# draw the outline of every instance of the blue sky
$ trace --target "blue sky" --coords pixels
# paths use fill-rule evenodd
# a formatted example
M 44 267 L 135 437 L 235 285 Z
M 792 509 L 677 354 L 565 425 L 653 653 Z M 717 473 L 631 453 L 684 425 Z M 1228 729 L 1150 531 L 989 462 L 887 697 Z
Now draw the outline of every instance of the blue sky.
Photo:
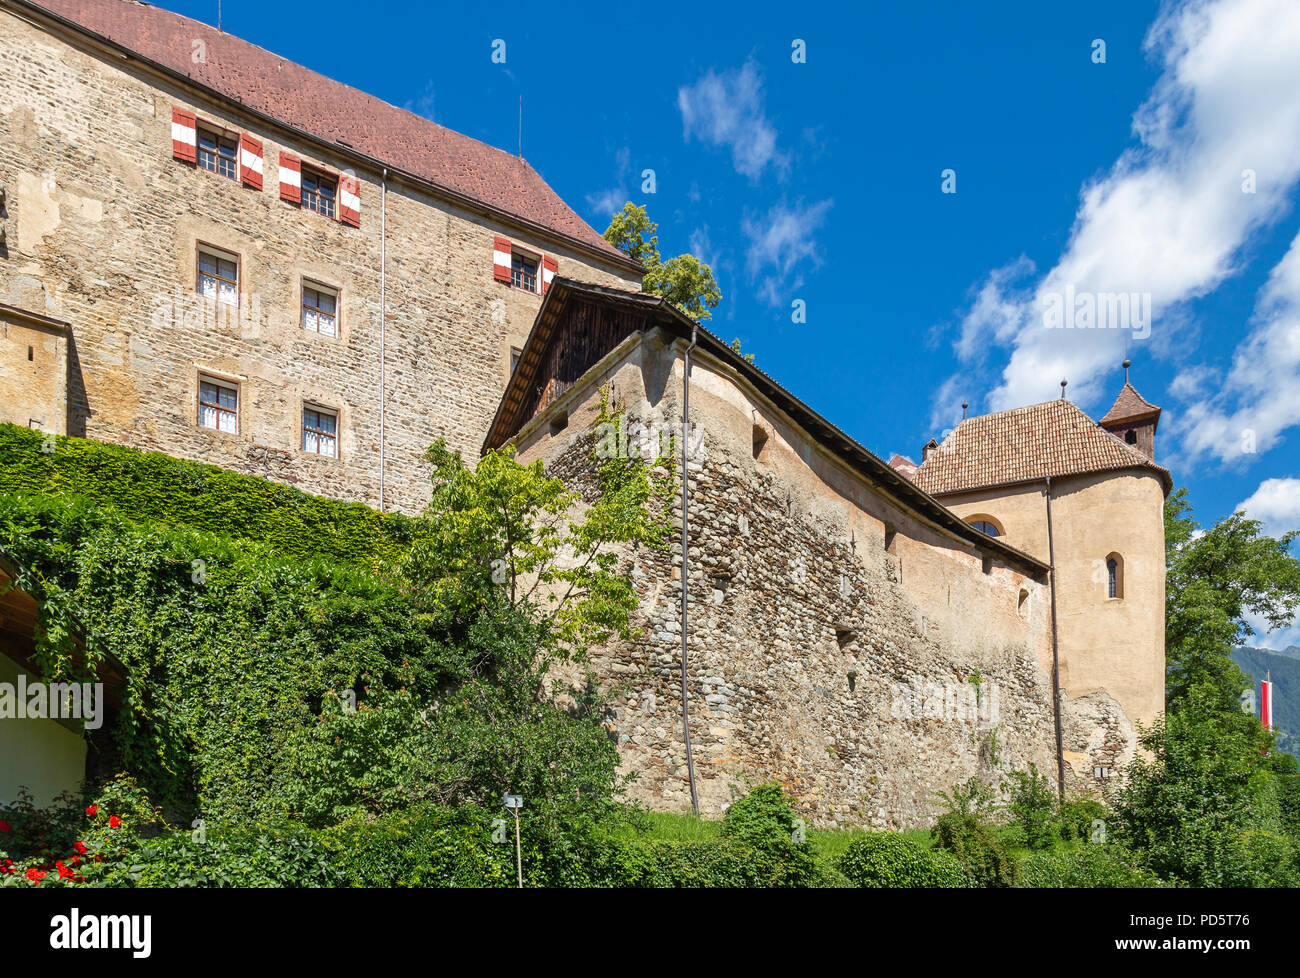
M 605 230 L 613 203 L 646 203 L 667 257 L 690 249 L 712 264 L 724 295 L 710 328 L 741 343 L 779 381 L 883 457 L 910 453 L 957 422 L 965 399 L 974 414 L 1051 399 L 1068 377 L 1070 397 L 1097 418 L 1123 383 L 1119 362 L 1130 356 L 1137 389 L 1165 409 L 1156 449 L 1207 524 L 1243 504 L 1275 533 L 1300 527 L 1300 178 L 1300 8 L 1296 0 L 1223 0 L 871 4 L 850 8 L 783 3 L 662 5 L 424 4 L 277 3 L 223 0 L 223 29 L 462 132 L 514 152 L 523 96 L 523 154 L 596 230 Z M 1110 329 L 1048 330 L 1043 317 L 1052 297 L 1109 292 L 1150 298 L 1150 317 L 1132 316 Z M 218 1 L 163 0 L 163 5 L 212 24 Z M 795 299 L 805 302 L 807 323 L 791 322 Z M 656 193 L 641 192 L 645 169 L 654 169 Z M 1260 644 L 1300 643 L 1299 629 Z M 495 39 L 505 40 L 505 64 L 491 61 Z M 956 193 L 943 193 L 944 170 L 954 170 Z M 795 39 L 805 42 L 806 62 L 791 59 Z

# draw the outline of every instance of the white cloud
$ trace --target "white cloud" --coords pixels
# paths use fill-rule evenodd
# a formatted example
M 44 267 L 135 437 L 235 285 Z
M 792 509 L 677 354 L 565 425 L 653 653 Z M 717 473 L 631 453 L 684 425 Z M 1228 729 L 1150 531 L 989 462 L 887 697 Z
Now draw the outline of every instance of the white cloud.
M 1235 509 L 1245 511 L 1248 517 L 1261 522 L 1266 533 L 1272 536 L 1280 536 L 1288 531 L 1300 530 L 1300 478 L 1270 478 L 1263 481 L 1251 496 L 1237 505 Z
M 1138 337 L 1134 329 L 1047 329 L 1042 314 L 1051 294 L 1149 293 L 1154 315 L 1152 343 L 1168 350 L 1175 345 L 1158 331 L 1187 329 L 1173 307 L 1210 292 L 1239 269 L 1240 251 L 1257 230 L 1277 220 L 1288 208 L 1287 196 L 1300 174 L 1300 4 L 1292 0 L 1191 0 L 1166 6 L 1145 40 L 1148 54 L 1162 65 L 1162 74 L 1132 121 L 1138 145 L 1122 154 L 1110 170 L 1084 187 L 1068 245 L 1056 265 L 1031 287 L 1012 290 L 1009 284 L 1024 259 L 991 273 L 965 319 L 955 348 L 966 359 L 992 344 L 1011 350 L 991 401 L 994 410 L 1050 399 L 1061 377 L 1069 378 L 1074 400 L 1092 399 Z M 1255 172 L 1256 194 L 1242 193 L 1242 172 Z
M 1300 235 L 1296 236 L 1283 259 L 1274 268 L 1257 301 L 1251 332 L 1236 350 L 1229 374 L 1213 395 L 1191 404 L 1176 428 L 1188 462 L 1209 455 L 1227 463 L 1267 451 L 1280 442 L 1284 431 L 1300 422 Z
M 804 281 L 798 267 L 808 262 L 818 266 L 821 262 L 815 235 L 833 204 L 833 200 L 827 199 L 807 206 L 800 202 L 792 206 L 778 204 L 760 218 L 747 217 L 742 220 L 742 230 L 749 242 L 746 254 L 746 270 L 751 281 L 759 281 L 758 294 L 774 305 L 788 305 L 792 300 L 791 290 L 801 287 Z
M 598 216 L 603 216 L 607 222 L 614 213 L 622 210 L 625 203 L 630 199 L 624 188 L 611 188 L 586 195 L 585 199 L 591 213 Z
M 621 211 L 624 205 L 631 197 L 626 188 L 631 174 L 631 149 L 625 145 L 615 155 L 615 169 L 617 185 L 584 195 L 590 213 L 607 223 L 614 213 Z
M 741 68 L 719 73 L 711 70 L 694 84 L 681 87 L 678 92 L 678 106 L 683 119 L 684 137 L 688 142 L 693 136 L 710 145 L 730 148 L 735 170 L 755 181 L 770 164 L 782 175 L 789 167 L 789 158 L 777 148 L 778 133 L 764 113 L 761 72 L 751 58 Z

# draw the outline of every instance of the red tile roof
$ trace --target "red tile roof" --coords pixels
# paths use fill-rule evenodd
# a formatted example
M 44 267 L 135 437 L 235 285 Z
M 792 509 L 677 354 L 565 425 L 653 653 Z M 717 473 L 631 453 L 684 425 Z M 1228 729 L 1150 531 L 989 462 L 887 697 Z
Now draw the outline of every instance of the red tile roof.
M 1146 469 L 1159 475 L 1167 491 L 1172 487 L 1171 473 L 1100 426 L 1069 400 L 1059 399 L 1035 405 L 963 420 L 919 468 L 914 482 L 923 490 L 935 496 L 976 489 L 1074 475 L 1133 468 Z
M 898 453 L 894 453 L 888 462 L 889 467 L 910 479 L 914 479 L 919 466 L 909 458 Z
M 244 107 L 334 146 L 341 140 L 363 156 L 525 223 L 547 230 L 627 267 L 630 261 L 568 207 L 531 166 L 522 159 L 410 113 L 198 21 L 132 0 L 16 0 L 15 5 L 44 9 L 111 43 Z M 206 59 L 196 63 L 192 58 L 195 40 L 206 44 Z
M 1154 415 L 1157 421 L 1162 410 L 1151 404 L 1143 398 L 1131 384 L 1126 381 L 1112 408 L 1098 423 L 1104 426 L 1111 424 Z

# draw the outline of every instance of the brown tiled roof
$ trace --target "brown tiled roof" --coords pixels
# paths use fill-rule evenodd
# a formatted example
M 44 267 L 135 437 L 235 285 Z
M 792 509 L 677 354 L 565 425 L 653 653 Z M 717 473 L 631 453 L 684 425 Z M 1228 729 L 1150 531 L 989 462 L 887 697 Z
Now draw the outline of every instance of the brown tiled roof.
M 889 467 L 910 479 L 914 478 L 918 469 L 918 465 L 909 458 L 898 453 L 894 453 L 888 462 Z
M 1110 424 L 1154 415 L 1157 420 L 1162 410 L 1144 399 L 1131 384 L 1126 381 L 1114 404 L 1109 411 L 1098 423 L 1104 426 Z
M 576 214 L 524 160 L 387 103 L 193 19 L 131 0 L 5 0 L 5 6 L 44 9 L 113 44 L 246 108 L 331 145 L 342 143 L 368 158 L 519 221 L 555 233 L 624 266 L 633 264 Z M 192 58 L 195 40 L 206 45 L 205 59 L 196 63 Z
M 1065 476 L 1140 467 L 1158 473 L 1167 491 L 1173 486 L 1170 472 L 1104 429 L 1070 401 L 1061 399 L 964 420 L 920 466 L 914 481 L 931 496 Z

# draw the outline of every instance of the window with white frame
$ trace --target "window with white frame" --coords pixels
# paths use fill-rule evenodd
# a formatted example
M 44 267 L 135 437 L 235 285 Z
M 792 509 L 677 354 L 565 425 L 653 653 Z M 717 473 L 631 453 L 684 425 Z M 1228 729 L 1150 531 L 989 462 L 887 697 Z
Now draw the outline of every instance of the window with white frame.
M 201 245 L 198 251 L 197 276 L 197 291 L 205 297 L 225 304 L 238 305 L 239 286 L 238 282 L 239 268 L 239 261 L 236 255 L 219 251 Z
M 332 337 L 337 336 L 337 290 L 312 282 L 304 281 L 302 288 L 302 328 Z
M 332 458 L 337 458 L 337 412 L 314 405 L 304 405 L 303 410 L 302 435 L 302 447 L 306 452 Z
M 199 126 L 196 128 L 197 154 L 197 162 L 200 167 L 234 180 L 237 175 L 237 166 L 238 142 L 236 137 Z
M 514 250 L 511 256 L 511 280 L 514 287 L 521 288 L 531 292 L 537 292 L 538 271 L 539 263 L 537 258 Z
M 198 424 L 202 427 L 233 434 L 238 433 L 238 406 L 239 396 L 238 385 L 212 377 L 201 375 L 199 379 Z

